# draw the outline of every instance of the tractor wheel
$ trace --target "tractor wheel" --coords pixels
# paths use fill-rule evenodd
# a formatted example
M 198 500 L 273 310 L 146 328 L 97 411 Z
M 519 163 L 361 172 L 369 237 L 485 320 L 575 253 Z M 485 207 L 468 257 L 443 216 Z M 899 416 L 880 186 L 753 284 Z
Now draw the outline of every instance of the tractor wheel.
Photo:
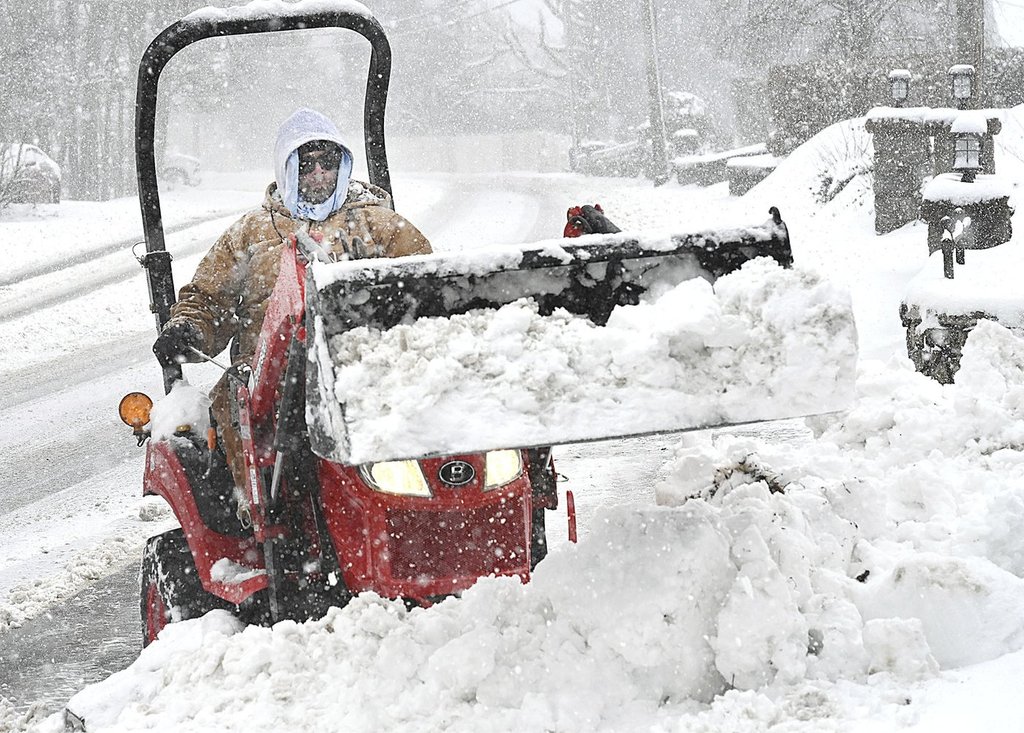
M 192 555 L 182 530 L 175 529 L 149 539 L 144 550 L 141 571 L 141 617 L 144 647 L 152 642 L 168 623 L 197 618 L 214 609 L 236 610 L 235 606 L 209 593 L 203 588 L 196 569 Z
M 545 513 L 547 510 L 543 507 L 536 507 L 532 509 L 531 528 L 530 567 L 531 572 L 535 569 L 537 565 L 546 557 L 548 548 L 547 545 L 545 519 Z
M 546 556 L 548 548 L 547 544 L 545 518 L 547 510 L 554 509 L 558 507 L 557 488 L 557 475 L 551 462 L 551 448 L 528 449 L 528 472 L 532 490 L 532 499 L 530 565 L 531 573 Z

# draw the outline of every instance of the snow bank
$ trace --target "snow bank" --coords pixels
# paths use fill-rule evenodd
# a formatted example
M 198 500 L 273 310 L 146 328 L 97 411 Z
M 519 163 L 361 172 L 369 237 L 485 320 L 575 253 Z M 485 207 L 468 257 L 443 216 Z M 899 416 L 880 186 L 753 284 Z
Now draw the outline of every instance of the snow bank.
M 711 284 L 700 278 L 687 280 L 648 302 L 615 308 L 605 327 L 561 310 L 543 318 L 532 301 L 517 301 L 496 311 L 476 311 L 449 318 L 426 318 L 385 331 L 362 327 L 325 339 L 320 336 L 314 361 L 333 365 L 321 370 L 321 382 L 329 397 L 311 417 L 333 433 L 342 454 L 334 458 L 352 463 L 523 446 L 553 444 L 825 412 L 846 407 L 852 395 L 857 337 L 847 294 L 804 269 L 787 270 L 762 257 Z
M 845 272 L 844 262 L 836 263 L 836 255 L 842 255 L 848 242 L 873 239 L 873 190 L 871 180 L 873 165 L 873 137 L 865 130 L 865 117 L 833 123 L 779 162 L 775 170 L 740 199 L 746 217 L 771 205 L 778 206 L 790 229 L 796 264 L 815 267 L 824 272 Z
M 900 364 L 872 365 L 858 379 L 859 403 L 845 418 L 820 419 L 804 450 L 727 434 L 689 434 L 665 468 L 656 507 L 605 509 L 578 545 L 556 548 L 525 587 L 515 579 L 484 579 L 458 599 L 415 611 L 366 593 L 319 621 L 240 630 L 223 612 L 169 627 L 132 667 L 78 694 L 69 706 L 90 721 L 90 730 L 241 730 L 308 729 L 328 720 L 335 730 L 621 731 L 637 723 L 689 730 L 763 731 L 782 715 L 791 731 L 819 731 L 842 720 L 894 718 L 909 726 L 922 714 L 915 701 L 946 689 L 957 677 L 936 678 L 940 670 L 987 662 L 1024 649 L 1024 543 L 1016 526 L 1024 498 L 1024 345 L 1003 327 L 984 321 L 968 341 L 957 385 L 940 386 Z
M 79 694 L 68 704 L 94 730 L 133 730 L 155 721 L 168 728 L 268 731 L 280 729 L 283 712 L 291 729 L 309 729 L 307 721 L 331 721 L 331 730 L 616 730 L 664 706 L 711 700 L 723 687 L 709 642 L 716 614 L 734 576 L 727 536 L 707 507 L 673 510 L 652 507 L 643 511 L 611 510 L 603 514 L 589 542 L 550 557 L 528 587 L 513 579 L 485 579 L 463 596 L 427 610 L 407 611 L 403 605 L 365 594 L 319 621 L 238 631 L 227 613 L 213 612 L 202 619 L 169 626 L 132 667 Z M 275 715 L 252 715 L 269 705 Z M 638 555 L 648 559 L 638 567 Z
M 1024 506 L 1024 458 L 1024 343 L 1002 326 L 983 320 L 968 339 L 956 385 L 941 386 L 912 371 L 907 362 L 871 366 L 858 380 L 859 404 L 844 417 L 819 419 L 821 434 L 804 456 L 726 436 L 710 447 L 694 436 L 681 446 L 659 491 L 659 502 L 690 506 L 695 499 L 736 511 L 724 521 L 733 529 L 732 554 L 744 550 L 736 583 L 742 582 L 748 562 L 748 601 L 733 591 L 717 623 L 721 639 L 730 604 L 737 604 L 735 654 L 719 644 L 716 663 L 721 671 L 730 662 L 742 687 L 770 674 L 853 679 L 864 673 L 884 672 L 908 679 L 989 660 L 1024 648 L 1024 623 L 1018 611 L 1024 601 L 1024 543 L 1014 528 Z M 809 655 L 798 654 L 798 640 L 806 629 Z

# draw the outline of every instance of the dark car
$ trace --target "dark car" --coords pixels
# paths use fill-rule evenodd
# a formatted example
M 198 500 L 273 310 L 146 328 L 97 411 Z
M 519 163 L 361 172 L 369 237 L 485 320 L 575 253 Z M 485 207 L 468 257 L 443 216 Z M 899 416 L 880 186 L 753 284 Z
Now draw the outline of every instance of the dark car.
M 11 203 L 59 203 L 61 195 L 61 168 L 35 144 L 12 144 L 0 150 L 0 193 L 6 193 L 5 198 Z

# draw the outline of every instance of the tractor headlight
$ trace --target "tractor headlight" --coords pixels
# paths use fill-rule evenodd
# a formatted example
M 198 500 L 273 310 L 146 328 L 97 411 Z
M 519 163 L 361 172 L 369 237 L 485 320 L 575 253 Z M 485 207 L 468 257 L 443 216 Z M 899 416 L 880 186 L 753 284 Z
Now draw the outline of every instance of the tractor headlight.
M 359 469 L 362 478 L 369 487 L 379 492 L 406 496 L 427 497 L 432 496 L 430 489 L 417 462 L 410 460 L 402 461 L 384 462 L 360 465 Z
M 520 450 L 500 450 L 488 452 L 485 458 L 485 491 L 495 489 L 508 484 L 521 475 L 523 468 Z

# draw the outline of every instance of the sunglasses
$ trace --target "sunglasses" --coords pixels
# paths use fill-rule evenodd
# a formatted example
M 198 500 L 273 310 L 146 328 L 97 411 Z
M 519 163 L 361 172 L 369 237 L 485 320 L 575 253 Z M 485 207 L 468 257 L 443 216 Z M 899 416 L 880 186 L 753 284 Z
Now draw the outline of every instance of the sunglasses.
M 343 152 L 339 149 L 316 151 L 300 154 L 298 164 L 299 174 L 304 175 L 313 172 L 318 163 L 323 170 L 338 170 L 343 157 Z

